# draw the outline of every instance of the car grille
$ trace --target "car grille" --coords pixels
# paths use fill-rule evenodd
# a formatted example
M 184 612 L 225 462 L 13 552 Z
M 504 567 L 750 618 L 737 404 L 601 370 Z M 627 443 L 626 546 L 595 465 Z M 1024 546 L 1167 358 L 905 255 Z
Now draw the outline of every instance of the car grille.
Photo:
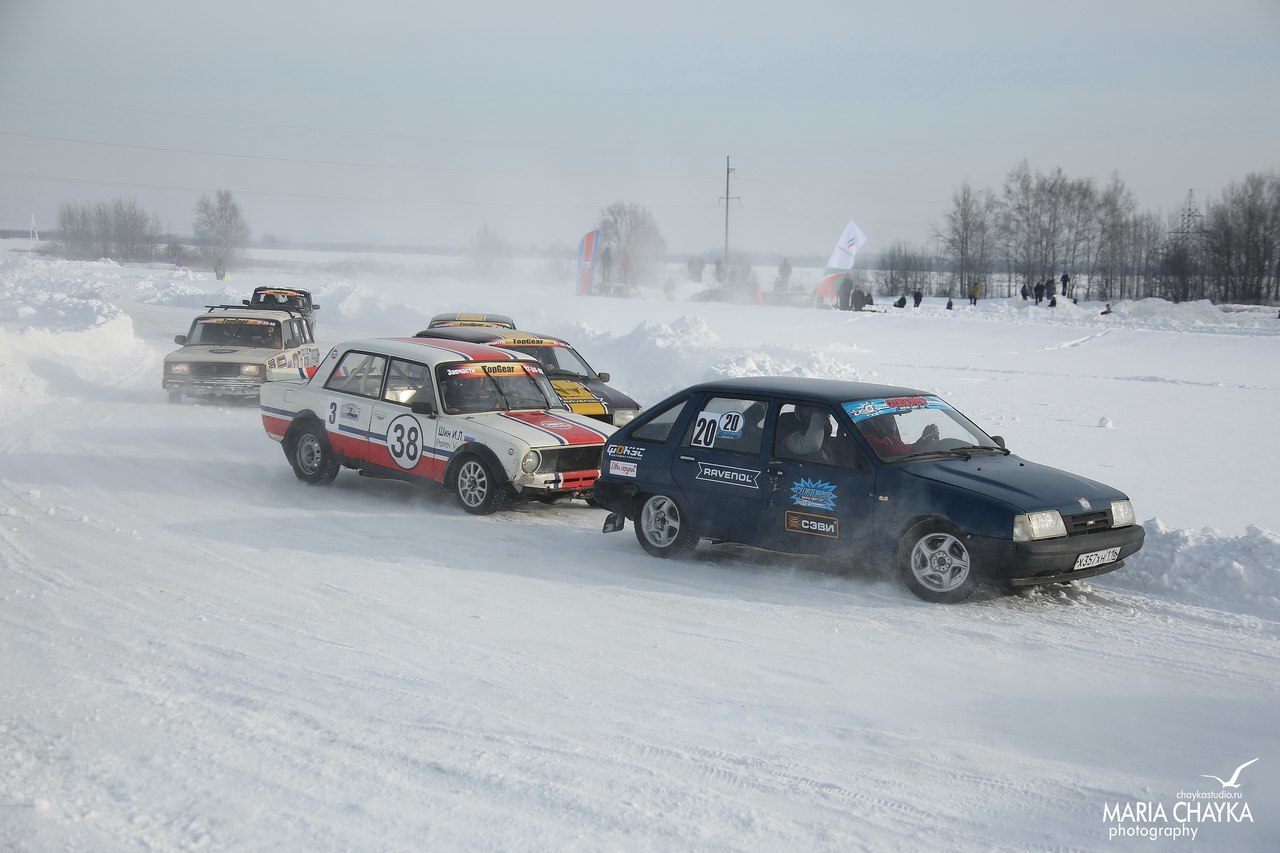
M 600 468 L 603 445 L 542 449 L 542 461 L 537 473 L 550 473 L 589 470 L 596 470 Z
M 1104 510 L 1084 513 L 1064 517 L 1064 522 L 1069 536 L 1085 535 L 1107 531 L 1111 528 L 1109 512 Z
M 201 377 L 240 378 L 241 365 L 237 363 L 208 363 L 194 362 L 190 364 L 190 375 Z

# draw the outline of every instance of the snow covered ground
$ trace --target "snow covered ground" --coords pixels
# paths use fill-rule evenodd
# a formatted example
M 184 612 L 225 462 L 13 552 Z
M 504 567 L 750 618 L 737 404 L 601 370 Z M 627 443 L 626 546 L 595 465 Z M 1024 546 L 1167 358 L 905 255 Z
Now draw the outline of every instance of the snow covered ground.
M 1273 312 L 1154 301 L 1045 308 L 1006 299 L 869 314 L 689 301 L 690 285 L 630 300 L 572 297 L 565 266 L 539 261 L 479 275 L 461 259 L 266 253 L 219 284 L 209 272 L 30 257 L 25 240 L 0 243 L 0 847 L 19 850 L 441 850 L 982 850 L 1145 849 L 1276 850 L 1280 841 L 1280 503 L 1274 470 L 1280 410 L 1280 323 Z M 499 310 L 530 329 L 563 336 L 643 404 L 714 375 L 793 374 L 882 381 L 936 390 L 1021 455 L 1111 483 L 1130 493 L 1149 538 L 1124 570 L 1084 582 L 947 607 L 923 604 L 898 584 L 824 564 L 732 547 L 701 547 L 690 562 L 654 561 L 627 535 L 601 535 L 603 513 L 578 502 L 473 518 L 441 495 L 344 471 L 329 489 L 299 484 L 252 406 L 169 404 L 160 388 L 161 358 L 203 304 L 238 301 L 260 283 L 307 286 L 317 295 L 321 344 L 356 336 L 410 334 L 441 310 Z M 1213 780 L 1254 759 L 1230 790 Z

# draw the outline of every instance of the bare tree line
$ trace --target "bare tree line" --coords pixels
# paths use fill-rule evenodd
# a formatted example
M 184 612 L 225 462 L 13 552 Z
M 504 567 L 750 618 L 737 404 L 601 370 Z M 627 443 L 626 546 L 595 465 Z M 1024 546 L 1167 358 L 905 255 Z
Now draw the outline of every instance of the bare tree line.
M 1208 200 L 1204 214 L 1184 209 L 1163 222 L 1157 214 L 1139 211 L 1132 194 L 1116 174 L 1101 188 L 1091 179 L 1070 179 L 1058 167 L 1049 172 L 1032 172 L 1025 160 L 1009 173 L 999 193 L 964 184 L 953 194 L 951 206 L 935 229 L 939 256 L 898 243 L 882 254 L 880 285 L 892 294 L 920 288 L 926 292 L 965 293 L 969 284 L 978 281 L 985 296 L 1012 296 L 1016 291 L 1069 273 L 1078 284 L 1077 298 L 1126 299 L 1161 297 L 1176 301 L 1207 299 L 1217 302 L 1270 303 L 1280 298 L 1280 175 L 1253 173 L 1225 188 L 1219 198 Z M 921 276 L 919 269 L 936 274 Z
M 68 258 L 87 259 L 109 258 L 121 261 L 148 260 L 164 254 L 178 254 L 182 247 L 173 242 L 161 248 L 164 239 L 158 217 L 145 211 L 132 199 L 118 198 L 91 204 L 62 203 L 57 215 L 59 252 Z M 240 248 L 248 243 L 250 232 L 230 191 L 218 191 L 213 199 L 203 195 L 196 204 L 193 231 L 197 251 L 206 257 L 232 259 Z

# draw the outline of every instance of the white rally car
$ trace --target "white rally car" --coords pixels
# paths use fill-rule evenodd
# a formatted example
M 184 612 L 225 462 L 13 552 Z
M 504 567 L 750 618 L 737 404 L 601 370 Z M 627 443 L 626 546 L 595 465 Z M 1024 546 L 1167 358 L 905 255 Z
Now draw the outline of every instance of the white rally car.
M 299 310 L 283 307 L 273 311 L 228 305 L 207 307 L 206 313 L 195 317 L 187 334 L 175 336 L 174 341 L 182 348 L 165 356 L 162 384 L 171 402 L 180 402 L 183 396 L 210 398 L 255 398 L 269 371 L 290 368 L 294 376 L 319 364 L 321 352 L 313 337 L 311 327 Z
M 590 498 L 597 477 L 603 446 L 613 427 L 567 410 L 548 381 L 538 361 L 524 354 L 466 342 L 409 338 L 351 340 L 332 349 L 309 379 L 294 378 L 267 382 L 260 393 L 261 416 L 267 434 L 281 445 L 298 478 L 312 485 L 330 484 L 342 466 L 399 480 L 440 482 L 456 496 L 466 511 L 476 514 L 490 514 L 516 499 Z

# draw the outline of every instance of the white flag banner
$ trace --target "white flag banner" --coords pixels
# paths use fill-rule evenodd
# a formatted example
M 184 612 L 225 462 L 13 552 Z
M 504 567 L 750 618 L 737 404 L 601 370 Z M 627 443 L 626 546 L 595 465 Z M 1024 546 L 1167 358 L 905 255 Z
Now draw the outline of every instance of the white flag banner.
M 852 269 L 856 253 L 867 241 L 867 237 L 855 222 L 850 220 L 846 226 L 840 238 L 827 263 L 827 269 L 832 270 L 847 270 Z
M 836 283 L 852 270 L 856 253 L 866 243 L 868 238 L 855 222 L 850 220 L 844 230 L 824 269 L 824 276 L 818 287 L 817 295 L 822 301 L 831 302 L 837 298 Z

